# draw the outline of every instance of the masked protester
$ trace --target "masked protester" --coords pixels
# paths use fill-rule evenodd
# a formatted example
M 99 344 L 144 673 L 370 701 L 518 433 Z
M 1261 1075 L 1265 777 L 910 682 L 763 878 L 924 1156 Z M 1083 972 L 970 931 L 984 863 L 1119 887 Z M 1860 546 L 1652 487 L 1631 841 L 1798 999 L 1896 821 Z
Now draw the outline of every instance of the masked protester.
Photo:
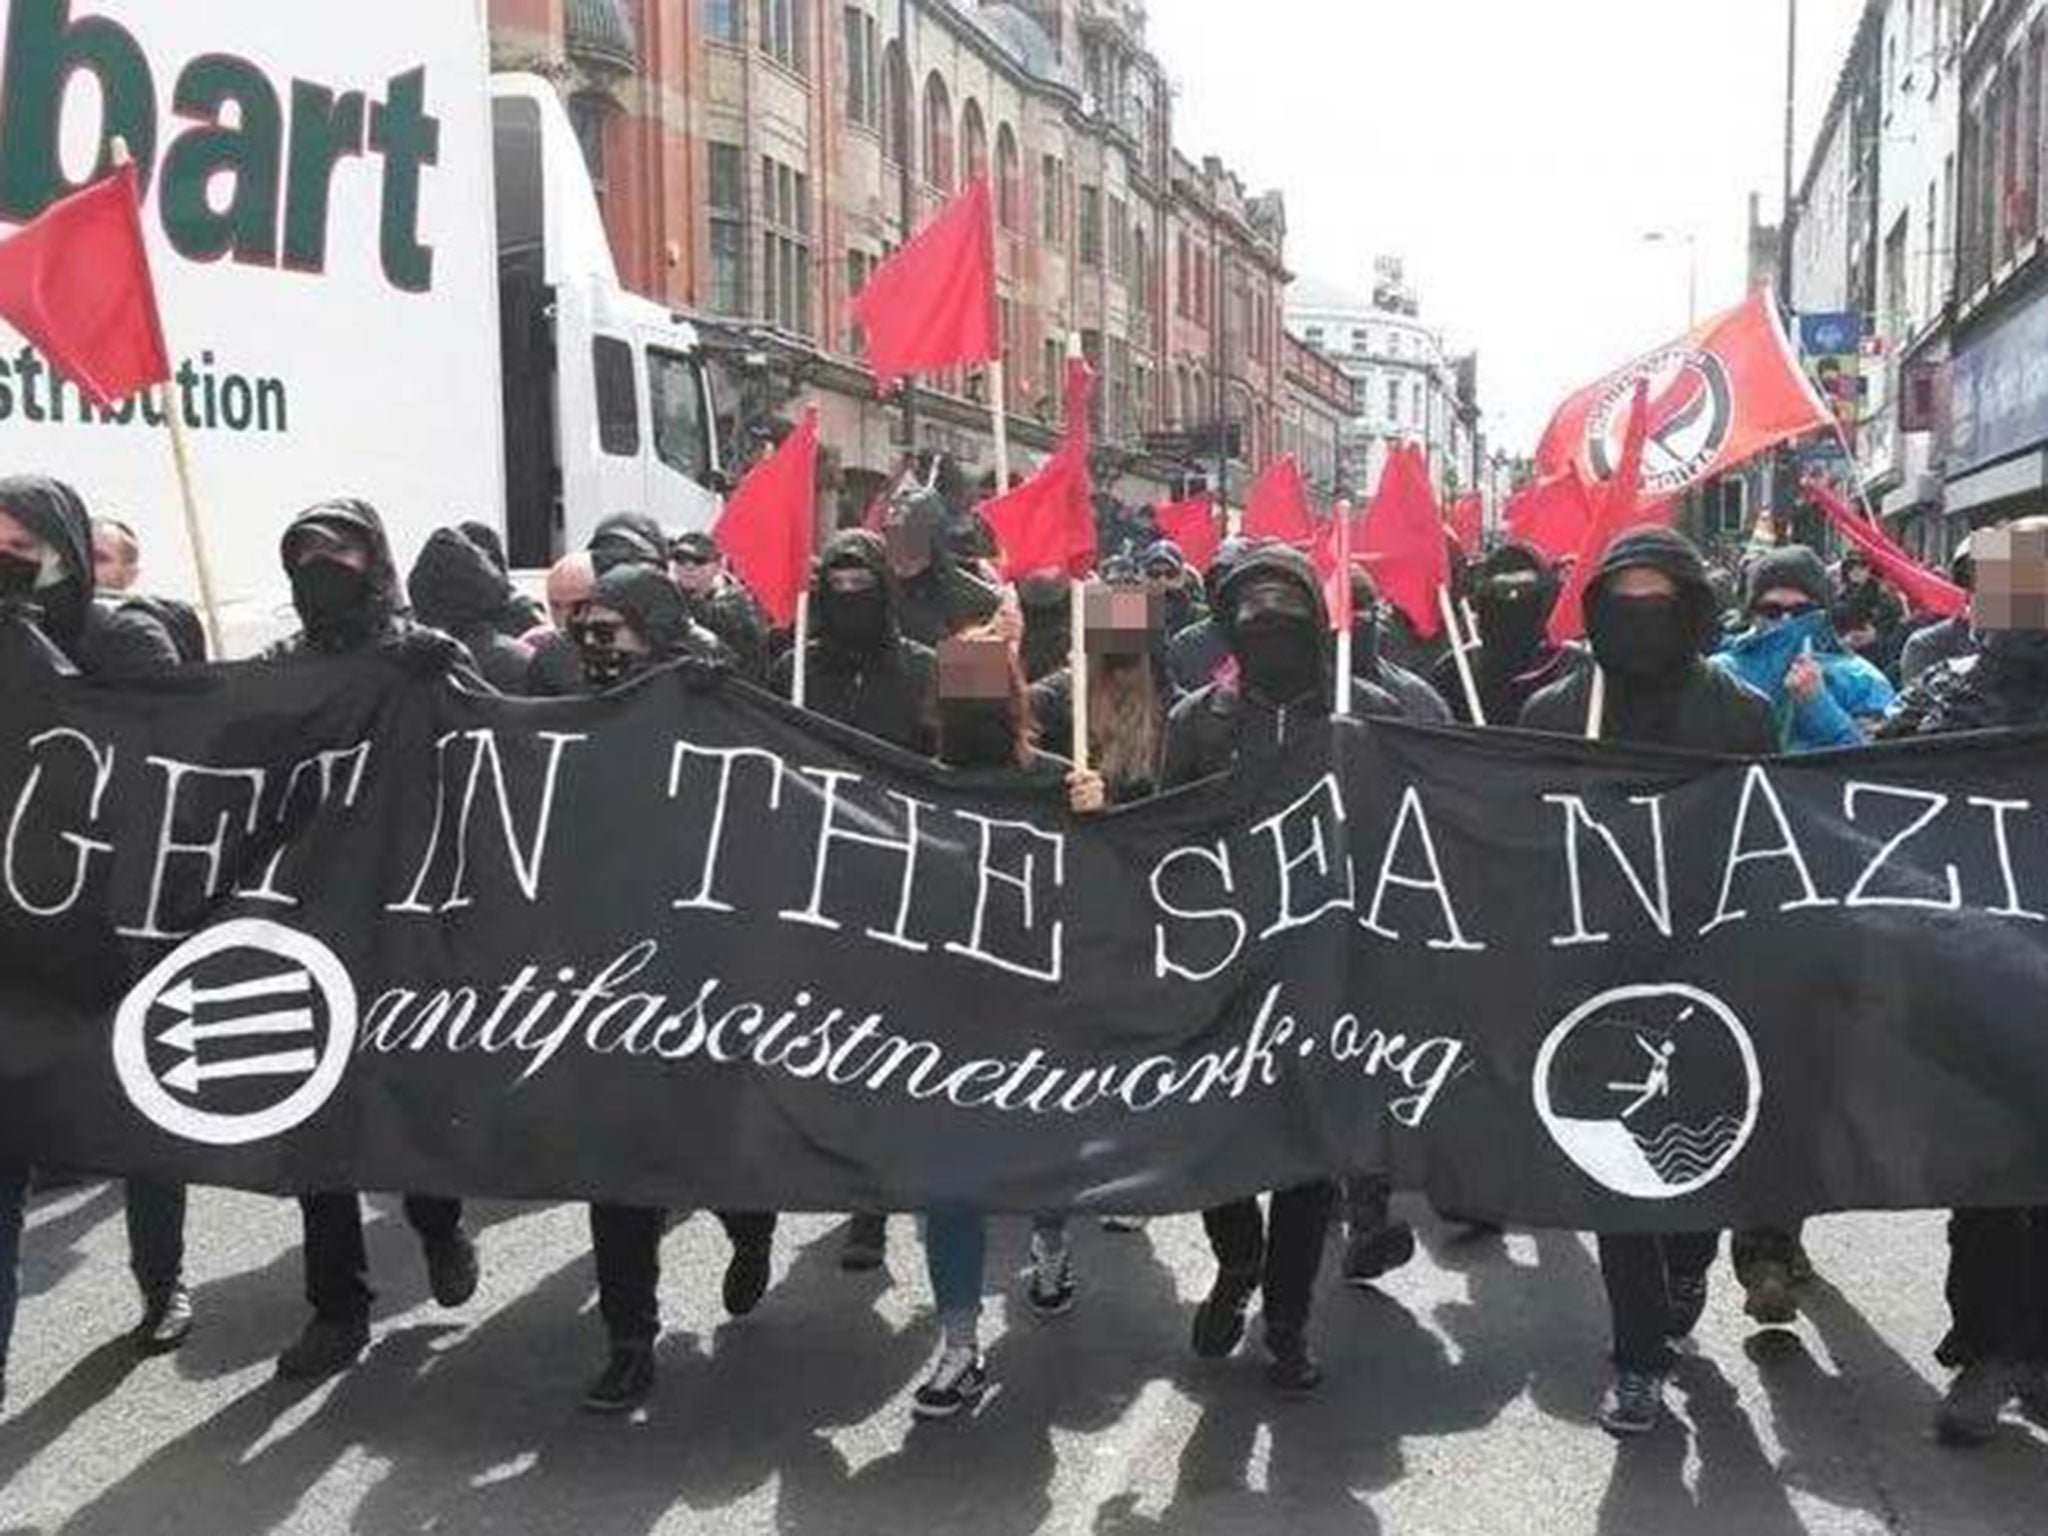
M 643 513 L 623 512 L 609 515 L 597 522 L 587 546 L 596 576 L 600 576 L 621 565 L 645 565 L 666 569 L 669 557 L 669 540 L 657 520 Z
M 502 693 L 524 695 L 533 656 L 528 646 L 504 633 L 501 623 L 516 596 L 506 575 L 468 536 L 453 528 L 435 530 L 428 538 L 408 578 L 407 591 L 419 620 L 447 633 L 468 649 L 485 681 Z
M 692 621 L 716 637 L 731 655 L 737 674 L 747 681 L 766 686 L 770 670 L 770 626 L 768 618 L 742 581 L 731 570 L 709 533 L 695 532 L 677 537 L 670 545 L 670 571 Z
M 378 652 L 390 654 L 418 675 L 444 675 L 453 668 L 473 668 L 466 651 L 449 636 L 414 623 L 405 609 L 396 568 L 381 520 L 375 510 L 360 501 L 340 500 L 315 505 L 291 521 L 279 549 L 302 628 L 299 634 L 265 654 L 273 663 Z M 301 1196 L 306 1294 L 314 1314 L 299 1338 L 278 1359 L 278 1374 L 286 1379 L 314 1379 L 352 1367 L 367 1345 L 370 1292 L 359 1199 L 355 1191 L 324 1191 Z M 456 1199 L 408 1194 L 404 1213 L 422 1242 L 432 1294 L 443 1307 L 460 1306 L 472 1296 L 479 1280 L 476 1251 L 461 1226 L 462 1206 Z
M 1162 753 L 1161 788 L 1170 789 L 1246 764 L 1270 762 L 1289 750 L 1308 750 L 1327 731 L 1332 702 L 1329 620 L 1319 577 L 1304 556 L 1284 546 L 1268 545 L 1246 552 L 1218 585 L 1216 610 L 1235 661 L 1234 676 L 1205 686 L 1178 703 L 1169 717 Z M 1311 1301 L 1336 1193 L 1333 1183 L 1321 1179 L 1271 1194 L 1270 1221 L 1252 1197 L 1206 1211 L 1203 1220 L 1220 1270 L 1192 1325 L 1194 1353 L 1211 1359 L 1229 1355 L 1243 1338 L 1250 1301 L 1263 1290 L 1269 1379 L 1283 1391 L 1310 1392 L 1322 1379 L 1307 1338 Z M 1357 711 L 1398 716 L 1399 704 L 1383 690 L 1361 682 L 1353 690 Z
M 1481 645 L 1468 657 L 1487 725 L 1515 726 L 1528 699 L 1558 680 L 1577 663 L 1573 651 L 1551 644 L 1546 630 L 1561 586 L 1556 572 L 1533 547 L 1512 543 L 1495 548 L 1474 570 L 1473 606 Z M 1445 656 L 1431 677 L 1461 723 L 1472 723 L 1455 656 Z
M 1070 766 L 1034 748 L 1035 726 L 1013 635 L 992 625 L 943 642 L 938 656 L 937 755 L 968 788 L 1009 789 L 1021 783 L 1061 784 Z M 990 1385 L 990 1372 L 981 1352 L 979 1327 L 986 1262 L 986 1216 L 976 1206 L 957 1204 L 933 1208 L 924 1219 L 927 1268 L 942 1336 L 938 1360 L 913 1397 L 913 1413 L 926 1420 L 951 1417 L 978 1404 Z M 1040 1317 L 1059 1316 L 1071 1308 L 1076 1292 L 1068 1259 L 1064 1219 L 1042 1215 L 1033 1221 L 1030 1305 Z
M 480 520 L 465 520 L 456 524 L 454 530 L 465 538 L 485 557 L 500 576 L 506 578 L 508 595 L 505 607 L 495 618 L 496 627 L 511 639 L 521 639 L 547 619 L 546 610 L 531 598 L 510 585 L 510 568 L 502 537 L 496 527 Z
M 1829 607 L 1830 591 L 1825 569 L 1812 550 L 1797 545 L 1778 548 L 1756 560 L 1748 573 L 1746 609 L 1751 626 L 1716 655 L 1713 663 L 1763 695 L 1772 704 L 1779 751 L 1797 753 L 1863 744 L 1890 708 L 1896 694 L 1880 670 L 1841 645 Z
M 1899 671 L 1901 685 L 1909 689 L 1932 669 L 1944 662 L 1973 654 L 1978 646 L 1968 610 L 1960 614 L 1925 624 L 1911 633 L 1902 647 Z M 1974 587 L 1974 565 L 1967 543 L 1951 560 L 1949 571 L 1951 582 L 1967 591 Z
M 1594 661 L 1605 675 L 1605 704 L 1599 733 L 1604 739 L 1740 755 L 1766 755 L 1776 748 L 1768 704 L 1746 685 L 1707 664 L 1700 651 L 1718 627 L 1715 604 L 1698 551 L 1685 536 L 1667 528 L 1645 527 L 1626 531 L 1611 543 L 1586 589 L 1586 614 Z M 1598 1416 L 1615 1436 L 1648 1433 L 1662 1414 L 1664 1382 L 1675 1360 L 1671 1343 L 1691 1334 L 1705 1306 L 1708 1274 L 1719 1246 L 1718 1231 L 1598 1236 L 1598 1249 L 1613 1324 L 1615 1376 Z M 1587 667 L 1541 691 L 1525 706 L 1520 723 L 1527 729 L 1579 736 L 1587 730 L 1594 673 Z
M 1936 1433 L 1948 1444 L 1974 1446 L 1994 1440 L 2002 1412 L 2017 1399 L 2037 1422 L 2048 1422 L 2048 1207 L 1955 1209 L 1949 1217 L 1946 1293 L 1952 1324 L 1935 1352 L 1938 1362 L 1956 1371 L 1936 1417 Z M 2048 518 L 2034 517 L 1972 535 L 1974 610 L 1979 650 L 1930 667 L 1877 734 L 1882 740 L 1994 729 L 2037 729 L 2048 724 L 2048 621 L 2040 594 L 2048 588 Z
M 1162 537 L 1145 547 L 1137 559 L 1144 581 L 1161 600 L 1161 629 L 1169 641 L 1206 616 L 1199 595 L 1199 585 L 1177 543 Z
M 1353 677 L 1386 692 L 1396 700 L 1401 718 L 1425 724 L 1450 724 L 1454 716 L 1438 689 L 1426 679 L 1382 654 L 1389 613 L 1364 569 L 1352 570 L 1353 624 Z
M 33 626 L 35 647 L 55 668 L 110 682 L 129 681 L 166 672 L 181 664 L 172 635 L 148 609 L 119 596 L 97 597 L 91 527 L 84 502 L 70 486 L 52 479 L 25 476 L 0 479 L 0 631 Z M 185 1341 L 192 1327 L 192 1303 L 182 1278 L 186 1195 L 183 1185 L 131 1177 L 125 1187 L 131 1269 L 142 1298 L 142 1317 L 130 1336 L 132 1346 L 146 1355 L 174 1350 Z M 20 1244 L 30 1169 L 0 1167 L 0 1403 L 4 1403 L 7 1354 L 17 1306 Z
M 980 557 L 981 536 L 967 525 L 958 525 L 966 543 L 955 548 L 956 523 L 946 500 L 939 492 L 914 485 L 893 496 L 884 514 L 882 531 L 888 567 L 897 587 L 896 610 L 900 632 L 921 644 L 934 647 L 942 638 L 988 622 L 1001 602 L 998 590 L 973 569 Z
M 1242 538 L 1233 537 L 1224 540 L 1203 579 L 1207 614 L 1170 638 L 1167 654 L 1168 673 L 1177 691 L 1190 693 L 1215 682 L 1231 655 L 1227 626 L 1220 613 L 1220 587 L 1231 571 L 1255 546 Z
M 595 592 L 596 572 L 588 551 L 565 555 L 550 568 L 545 581 L 548 623 L 529 631 L 523 638 L 531 653 L 525 692 L 532 697 L 564 697 L 582 693 L 585 683 L 581 654 L 570 635 L 569 625 Z

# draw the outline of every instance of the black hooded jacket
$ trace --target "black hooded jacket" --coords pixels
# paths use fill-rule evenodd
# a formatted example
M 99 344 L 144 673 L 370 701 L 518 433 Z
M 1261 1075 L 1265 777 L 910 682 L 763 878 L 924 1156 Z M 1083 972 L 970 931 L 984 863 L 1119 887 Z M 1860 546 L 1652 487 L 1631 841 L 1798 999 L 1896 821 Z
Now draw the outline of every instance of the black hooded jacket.
M 173 669 L 180 664 L 180 653 L 171 632 L 145 602 L 114 597 L 96 598 L 89 512 L 79 494 L 66 483 L 41 476 L 0 477 L 0 508 L 53 549 L 64 579 L 38 589 L 30 599 L 37 627 L 82 675 L 112 681 L 128 680 Z
M 501 630 L 500 623 L 516 595 L 505 573 L 471 539 L 458 530 L 443 528 L 431 534 L 414 565 L 406 587 L 419 620 L 449 634 L 468 648 L 485 680 L 501 692 L 514 695 L 525 693 L 531 657 L 529 650 Z
M 665 570 L 668 563 L 669 542 L 657 520 L 643 513 L 623 512 L 610 515 L 597 522 L 587 546 L 596 574 L 600 577 L 620 565 L 635 564 L 651 565 Z
M 665 568 L 633 562 L 618 566 L 598 577 L 590 606 L 617 611 L 644 640 L 655 665 L 687 656 L 730 669 L 732 657 L 719 640 L 693 620 L 688 606 Z
M 2029 727 L 2048 723 L 2048 635 L 2027 631 L 1993 632 L 1983 637 L 1981 650 L 1937 664 L 1901 696 L 1895 708 L 1875 734 L 1881 739 L 2014 727 Z
M 900 633 L 900 603 L 881 540 L 862 529 L 839 531 L 825 543 L 814 562 L 811 585 L 811 631 L 807 653 L 806 708 L 882 740 L 926 756 L 935 749 L 935 664 L 932 650 Z M 853 648 L 833 634 L 827 620 L 827 572 L 850 563 L 863 566 L 876 573 L 888 610 L 883 639 L 872 649 Z M 793 697 L 795 655 L 792 649 L 778 658 L 774 671 L 774 691 Z
M 1747 686 L 1705 663 L 1700 651 L 1719 626 L 1718 605 L 1697 549 L 1681 533 L 1655 526 L 1630 529 L 1611 542 L 1584 594 L 1588 616 L 1594 615 L 1614 579 L 1624 570 L 1641 567 L 1663 572 L 1678 590 L 1682 619 L 1694 641 L 1669 676 L 1646 679 L 1608 671 L 1601 738 L 1735 755 L 1762 756 L 1776 752 L 1776 735 L 1767 701 Z M 1594 669 L 1587 665 L 1535 695 L 1524 708 L 1519 723 L 1527 729 L 1583 736 L 1589 719 Z
M 1244 688 L 1240 680 L 1208 683 L 1177 703 L 1167 719 L 1159 786 L 1166 790 L 1229 770 L 1241 762 L 1270 760 L 1327 723 L 1333 704 L 1328 647 L 1319 647 L 1324 665 L 1314 687 L 1300 699 L 1282 706 L 1271 703 Z M 1256 578 L 1277 576 L 1297 584 L 1307 596 L 1319 637 L 1330 630 L 1321 582 L 1306 557 L 1283 545 L 1259 546 L 1237 563 L 1221 584 L 1214 618 L 1235 650 L 1234 616 L 1241 590 Z M 1351 703 L 1355 714 L 1399 719 L 1403 708 L 1387 690 L 1354 678 Z

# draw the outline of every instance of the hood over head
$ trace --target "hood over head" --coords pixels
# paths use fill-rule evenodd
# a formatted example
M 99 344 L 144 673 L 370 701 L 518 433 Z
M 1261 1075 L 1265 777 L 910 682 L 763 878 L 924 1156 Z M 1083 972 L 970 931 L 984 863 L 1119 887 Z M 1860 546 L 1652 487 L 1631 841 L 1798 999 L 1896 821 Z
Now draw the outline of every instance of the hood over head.
M 647 514 L 621 511 L 597 522 L 587 546 L 597 573 L 600 577 L 618 566 L 630 564 L 651 565 L 665 569 L 669 556 L 669 542 L 658 521 Z
M 416 614 L 424 623 L 455 633 L 494 621 L 514 596 L 511 584 L 502 570 L 466 532 L 446 527 L 432 532 L 413 567 L 406 585 Z
M 618 612 L 646 642 L 653 663 L 669 660 L 692 650 L 697 632 L 682 595 L 664 569 L 632 561 L 600 574 L 590 603 Z
M 1674 583 L 1697 646 L 1703 647 L 1718 630 L 1718 609 L 1701 555 L 1691 540 L 1677 530 L 1657 525 L 1644 525 L 1626 530 L 1610 542 L 1585 590 L 1585 605 L 1588 615 L 1602 604 L 1615 577 L 1632 567 L 1660 571 Z
M 813 559 L 810 588 L 812 604 L 813 637 L 833 645 L 839 640 L 827 618 L 830 609 L 829 574 L 834 569 L 854 568 L 869 571 L 876 577 L 882 613 L 878 644 L 894 643 L 899 633 L 898 598 L 896 583 L 888 564 L 886 548 L 880 537 L 862 527 L 838 531 L 827 538 Z
M 1824 564 L 1813 550 L 1803 545 L 1789 545 L 1768 551 L 1757 558 L 1748 571 L 1744 594 L 1744 610 L 1749 611 L 1766 592 L 1781 588 L 1796 589 L 1821 608 L 1829 607 L 1833 598 L 1832 584 Z
M 66 482 L 39 475 L 0 477 L 0 508 L 51 547 L 56 569 L 47 571 L 32 601 L 42 610 L 42 625 L 49 639 L 67 652 L 81 639 L 95 592 L 90 515 L 82 496 Z
M 300 546 L 309 534 L 319 534 L 334 540 L 350 542 L 366 550 L 370 561 L 367 568 L 373 594 L 389 617 L 406 612 L 405 599 L 391 545 L 380 514 L 367 502 L 354 498 L 336 498 L 305 509 L 290 521 L 280 541 L 280 557 L 287 574 L 292 570 Z
M 473 519 L 459 522 L 454 527 L 484 554 L 500 573 L 509 574 L 509 564 L 503 539 L 498 529 L 487 523 Z

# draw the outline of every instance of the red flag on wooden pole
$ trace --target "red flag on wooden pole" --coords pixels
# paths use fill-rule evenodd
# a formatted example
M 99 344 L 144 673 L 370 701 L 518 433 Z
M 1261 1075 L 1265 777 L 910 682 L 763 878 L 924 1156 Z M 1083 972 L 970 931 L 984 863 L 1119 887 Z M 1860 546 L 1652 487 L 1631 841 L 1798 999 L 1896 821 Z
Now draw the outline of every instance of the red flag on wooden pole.
M 1014 490 L 984 503 L 981 509 L 1002 551 L 1001 570 L 1007 580 L 1047 570 L 1078 577 L 1092 568 L 1096 553 L 1096 531 L 1089 463 L 1092 446 L 1089 417 L 1094 375 L 1083 357 L 1070 356 L 1066 366 L 1066 433 L 1057 449 L 1032 478 Z
M 750 469 L 732 493 L 713 530 L 713 539 L 778 628 L 795 623 L 800 599 L 808 585 L 815 524 L 815 484 L 818 438 L 817 412 L 808 407 L 800 424 L 771 455 Z
M 1592 500 L 1575 466 L 1568 466 L 1562 474 L 1547 478 L 1524 488 L 1509 500 L 1503 520 L 1510 539 L 1537 549 L 1549 560 L 1558 561 L 1576 553 L 1594 513 Z
M 1248 492 L 1242 527 L 1243 536 L 1250 539 L 1272 539 L 1306 550 L 1316 539 L 1317 529 L 1300 469 L 1293 455 L 1283 455 L 1269 463 Z
M 1158 504 L 1154 510 L 1154 523 L 1162 538 L 1170 540 L 1180 549 L 1189 566 L 1199 574 L 1206 574 L 1221 546 L 1222 532 L 1214 504 L 1205 497 L 1183 502 Z
M 993 221 L 987 177 L 979 177 L 954 199 L 927 227 L 872 272 L 853 302 L 853 316 L 865 334 L 868 359 L 884 392 L 907 374 L 996 360 L 1001 356 Z
M 1880 525 L 1862 516 L 1826 480 L 1810 475 L 1801 485 L 1806 495 L 1829 519 L 1839 532 L 1867 555 L 1873 568 L 1908 598 L 1915 611 L 1936 613 L 1951 618 L 1968 610 L 1971 593 L 1915 561 Z
M 1413 445 L 1401 444 L 1390 453 L 1358 540 L 1358 553 L 1367 565 L 1380 595 L 1400 611 L 1420 638 L 1429 639 L 1441 632 L 1443 610 L 1438 596 L 1448 588 L 1450 564 L 1444 525 L 1421 454 Z

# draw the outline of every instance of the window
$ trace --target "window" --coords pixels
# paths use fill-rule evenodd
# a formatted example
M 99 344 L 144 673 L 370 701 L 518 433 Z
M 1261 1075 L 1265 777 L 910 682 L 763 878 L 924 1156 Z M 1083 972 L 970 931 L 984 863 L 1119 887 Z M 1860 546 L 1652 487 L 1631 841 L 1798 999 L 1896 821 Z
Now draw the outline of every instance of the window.
M 987 174 L 989 168 L 987 136 L 984 121 L 978 104 L 970 99 L 963 108 L 962 119 L 963 183 L 972 181 Z
M 770 324 L 800 335 L 811 335 L 811 267 L 808 177 L 764 155 L 762 163 L 763 318 Z
M 996 154 L 995 189 L 999 226 L 1006 231 L 1016 232 L 1020 226 L 1021 206 L 1020 167 L 1016 138 L 1010 127 L 1005 123 L 998 129 Z
M 1141 318 L 1149 316 L 1153 287 L 1148 243 L 1141 225 L 1132 224 L 1129 249 L 1131 305 L 1134 313 Z
M 1426 418 L 1424 408 L 1422 383 L 1418 380 L 1411 382 L 1411 412 L 1413 424 L 1419 427 L 1426 426 Z
M 1399 380 L 1390 378 L 1386 382 L 1386 416 L 1389 422 L 1398 425 L 1401 419 L 1400 386 Z
M 745 227 L 744 150 L 736 145 L 713 142 L 708 145 L 708 219 L 710 274 L 708 306 L 715 313 L 737 317 L 749 314 Z
M 845 104 L 848 123 L 874 130 L 880 129 L 882 104 L 881 69 L 876 20 L 859 6 L 849 5 L 844 9 Z
M 1112 196 L 1107 201 L 1108 226 L 1107 230 L 1108 250 L 1108 266 L 1111 274 L 1121 280 L 1127 279 L 1129 268 L 1129 231 L 1127 206 L 1123 199 Z
M 759 0 L 759 45 L 762 51 L 800 76 L 808 73 L 808 43 L 807 18 L 808 0 Z
M 734 46 L 741 45 L 741 6 L 744 0 L 704 0 L 704 25 L 707 38 L 711 42 Z
M 934 71 L 928 78 L 924 96 L 924 135 L 925 179 L 932 187 L 943 193 L 951 191 L 953 186 L 953 127 L 951 119 L 950 94 L 941 76 Z
M 1191 246 L 1186 230 L 1181 230 L 1176 234 L 1176 312 L 1186 318 L 1192 315 L 1191 294 L 1192 281 L 1191 270 Z
M 900 165 L 905 164 L 910 140 L 907 89 L 907 73 L 900 44 L 892 42 L 885 47 L 883 55 L 881 116 L 884 157 L 891 162 Z
M 1041 157 L 1041 234 L 1045 245 L 1058 249 L 1065 247 L 1065 167 L 1060 159 L 1049 154 Z
M 1308 346 L 1320 351 L 1324 344 L 1324 331 L 1322 326 L 1311 325 L 1305 328 L 1304 338 Z
M 1353 353 L 1361 355 L 1369 355 L 1371 349 L 1369 343 L 1369 335 L 1366 330 L 1359 328 L 1353 328 L 1350 333 L 1350 345 Z
M 637 389 L 634 374 L 634 354 L 631 345 L 615 337 L 598 336 L 593 339 L 593 368 L 599 420 L 599 443 L 604 454 L 620 457 L 637 457 L 640 441 Z
M 858 296 L 879 263 L 879 258 L 859 249 L 849 248 L 846 254 L 846 292 L 849 303 Z M 863 351 L 865 342 L 861 327 L 849 317 L 847 340 L 847 351 L 857 353 Z
M 695 365 L 681 354 L 650 348 L 646 351 L 655 453 L 662 463 L 693 480 L 701 480 L 708 466 L 699 380 Z
M 1077 244 L 1080 263 L 1085 267 L 1100 267 L 1102 260 L 1101 192 L 1095 187 L 1084 185 L 1079 189 Z
M 1056 338 L 1048 338 L 1043 342 L 1042 351 L 1043 376 L 1041 398 L 1045 405 L 1040 414 L 1047 420 L 1056 420 L 1059 414 L 1064 375 L 1062 345 Z

